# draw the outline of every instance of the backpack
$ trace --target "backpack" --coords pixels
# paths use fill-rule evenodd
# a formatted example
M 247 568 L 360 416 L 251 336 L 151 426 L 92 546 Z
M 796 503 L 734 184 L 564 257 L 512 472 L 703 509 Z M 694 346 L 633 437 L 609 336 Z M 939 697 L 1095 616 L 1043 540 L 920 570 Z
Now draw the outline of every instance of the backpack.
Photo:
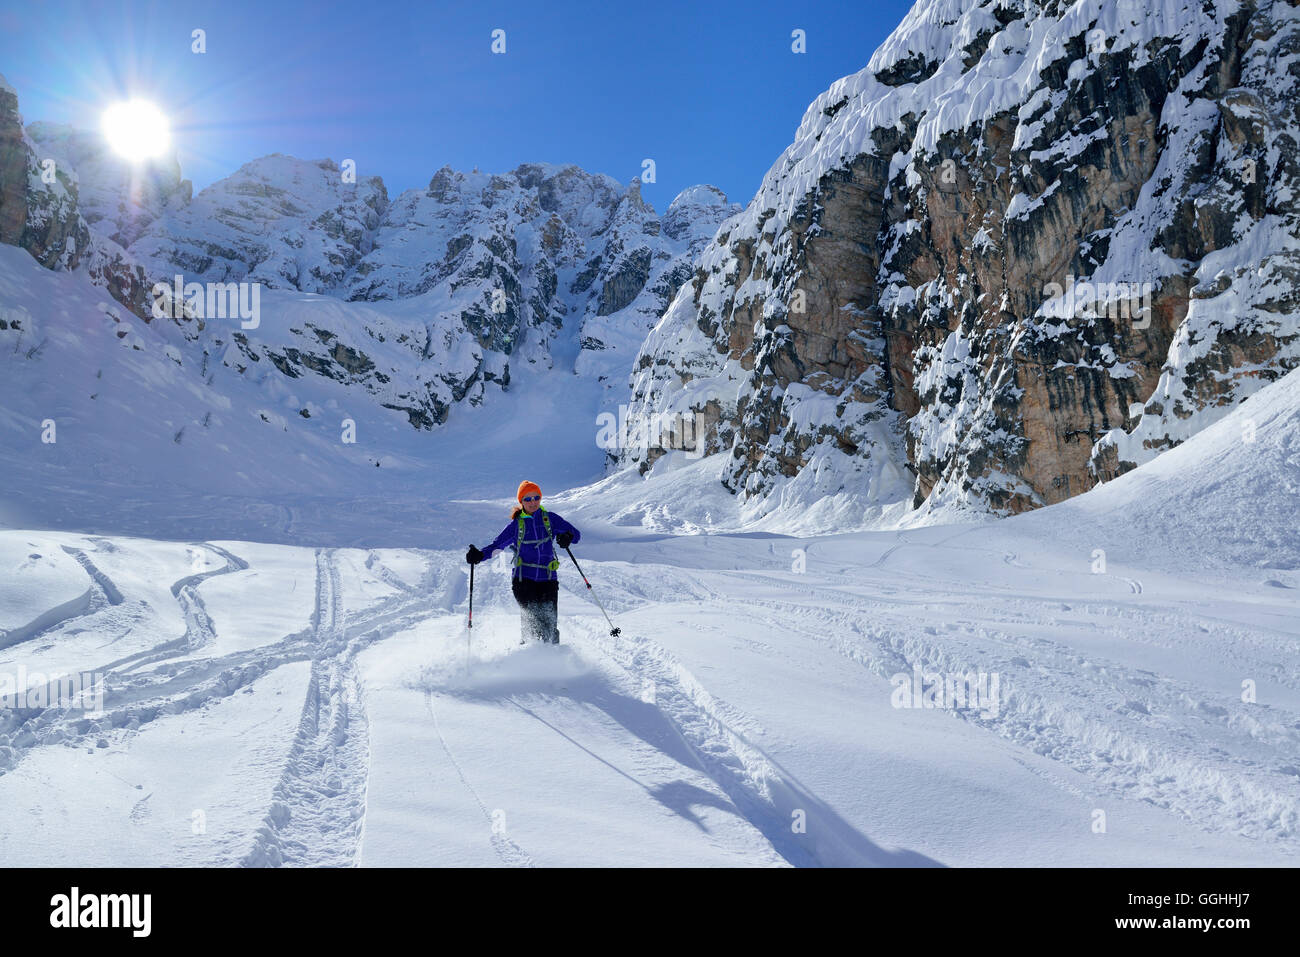
M 560 567 L 557 557 L 547 564 L 527 563 L 522 560 L 522 544 L 539 544 L 550 540 L 554 537 L 547 512 L 544 506 L 539 505 L 538 510 L 541 512 L 546 535 L 543 539 L 524 540 L 526 514 L 521 510 L 517 517 L 516 557 L 514 564 L 516 568 L 524 566 L 540 568 L 544 568 L 551 572 L 555 572 Z

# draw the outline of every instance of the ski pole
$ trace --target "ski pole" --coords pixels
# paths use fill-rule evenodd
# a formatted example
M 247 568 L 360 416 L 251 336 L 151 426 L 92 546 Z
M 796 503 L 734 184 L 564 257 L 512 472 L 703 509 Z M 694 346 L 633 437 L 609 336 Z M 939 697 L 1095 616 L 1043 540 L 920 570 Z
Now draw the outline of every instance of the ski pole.
M 474 564 L 471 563 L 469 577 L 469 599 L 467 641 L 467 663 L 470 655 L 470 644 L 472 632 L 472 605 L 474 581 Z
M 573 562 L 591 595 L 602 612 L 610 626 L 610 635 L 617 638 L 621 633 L 621 629 L 614 626 L 603 606 L 594 592 L 591 584 L 587 579 L 576 559 L 568 546 L 565 546 L 565 550 Z

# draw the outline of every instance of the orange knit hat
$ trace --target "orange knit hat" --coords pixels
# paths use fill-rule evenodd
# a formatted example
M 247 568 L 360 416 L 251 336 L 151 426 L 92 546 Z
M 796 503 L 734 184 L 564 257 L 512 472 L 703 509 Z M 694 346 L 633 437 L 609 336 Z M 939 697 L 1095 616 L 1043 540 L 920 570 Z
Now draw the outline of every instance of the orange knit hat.
M 517 493 L 517 499 L 521 505 L 525 495 L 531 492 L 541 496 L 541 489 L 537 484 L 531 481 L 524 481 L 519 485 Z

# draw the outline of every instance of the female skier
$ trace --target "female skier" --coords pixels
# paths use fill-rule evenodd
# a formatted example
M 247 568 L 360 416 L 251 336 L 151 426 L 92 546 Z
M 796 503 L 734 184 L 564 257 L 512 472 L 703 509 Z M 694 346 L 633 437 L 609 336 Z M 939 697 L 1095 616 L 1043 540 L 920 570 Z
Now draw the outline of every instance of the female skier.
M 512 545 L 515 556 L 512 577 L 512 591 L 521 608 L 522 644 L 529 636 L 554 645 L 559 643 L 557 611 L 558 579 L 556 572 L 559 565 L 552 542 L 564 548 L 580 540 L 580 532 L 556 513 L 548 512 L 541 504 L 541 489 L 535 482 L 523 481 L 516 492 L 519 506 L 514 509 L 509 523 L 490 545 L 481 551 L 471 543 L 465 559 L 471 564 L 482 562 L 496 552 Z

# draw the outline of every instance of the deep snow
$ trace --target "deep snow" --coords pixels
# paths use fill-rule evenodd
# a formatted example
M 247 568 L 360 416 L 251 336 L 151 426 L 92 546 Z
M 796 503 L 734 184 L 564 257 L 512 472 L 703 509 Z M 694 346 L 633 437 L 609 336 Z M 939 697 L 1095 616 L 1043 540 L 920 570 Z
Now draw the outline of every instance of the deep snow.
M 625 475 L 550 495 L 550 505 L 585 531 L 576 554 L 623 634 L 613 639 L 572 566 L 562 570 L 561 646 L 521 648 L 505 571 L 490 562 L 475 574 L 475 629 L 467 631 L 464 540 L 484 541 L 505 523 L 500 500 L 456 504 L 457 523 L 426 522 L 427 548 L 343 548 L 190 538 L 173 515 L 175 541 L 21 528 L 0 532 L 4 628 L 14 630 L 71 601 L 65 617 L 0 650 L 0 672 L 108 671 L 104 714 L 5 711 L 0 721 L 0 846 L 6 860 L 32 864 L 499 864 L 1258 865 L 1294 862 L 1300 801 L 1300 697 L 1296 507 L 1300 470 L 1300 377 L 1293 373 L 1169 455 L 1074 501 L 1000 523 L 825 535 L 705 529 L 731 506 L 712 481 L 713 461 L 669 461 L 647 480 Z M 914 670 L 998 674 L 1000 695 L 992 709 L 900 708 L 894 677 Z M 526 430 L 490 455 L 500 485 L 533 448 Z

